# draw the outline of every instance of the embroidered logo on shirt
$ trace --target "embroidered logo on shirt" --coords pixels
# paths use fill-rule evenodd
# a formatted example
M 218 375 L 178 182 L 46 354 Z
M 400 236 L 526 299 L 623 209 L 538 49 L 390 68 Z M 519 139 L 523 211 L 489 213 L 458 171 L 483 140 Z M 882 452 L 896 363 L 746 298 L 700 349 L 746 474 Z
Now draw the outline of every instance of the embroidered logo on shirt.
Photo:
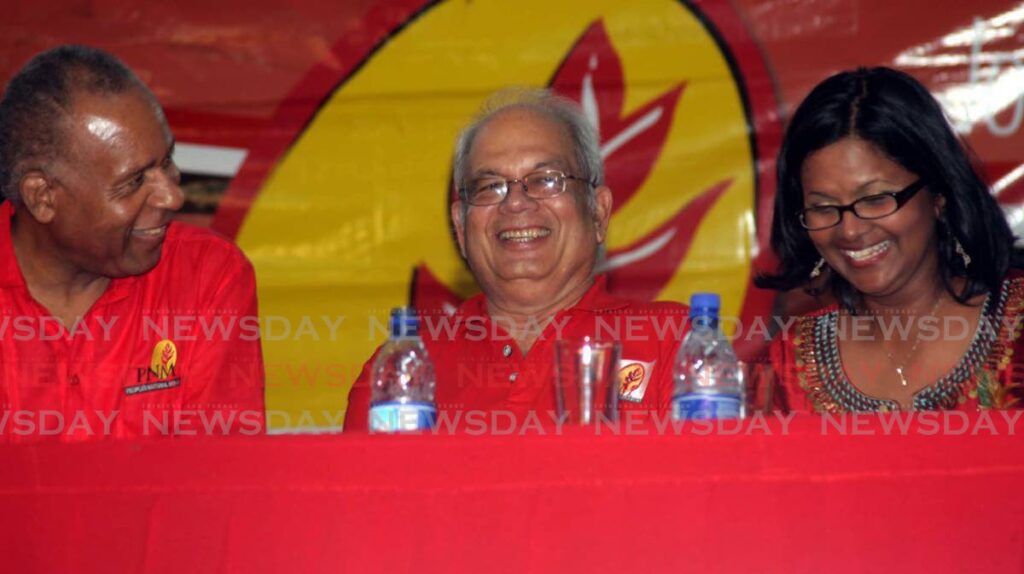
M 177 360 L 177 350 L 175 344 L 171 341 L 166 339 L 158 342 L 153 351 L 150 366 L 152 372 L 159 373 L 159 377 L 174 376 L 174 370 Z
M 124 391 L 128 396 L 147 392 L 167 389 L 176 387 L 180 385 L 180 379 L 176 370 L 178 355 L 176 346 L 171 340 L 165 339 L 157 343 L 153 350 L 149 367 L 136 369 L 136 385 L 125 387 Z
M 645 394 L 653 369 L 655 362 L 646 362 L 627 359 L 623 359 L 618 362 L 619 369 L 618 373 L 619 391 L 620 399 L 632 402 L 641 402 Z

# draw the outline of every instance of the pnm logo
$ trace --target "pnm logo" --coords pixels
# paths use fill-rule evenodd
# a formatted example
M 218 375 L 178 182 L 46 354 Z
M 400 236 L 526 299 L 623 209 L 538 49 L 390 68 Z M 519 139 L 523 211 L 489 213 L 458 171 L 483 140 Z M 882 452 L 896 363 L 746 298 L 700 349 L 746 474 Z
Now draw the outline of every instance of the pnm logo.
M 150 367 L 136 369 L 136 384 L 124 388 L 125 395 L 133 395 L 179 387 L 182 381 L 176 370 L 176 365 L 178 356 L 175 344 L 171 340 L 160 340 L 154 348 L 151 358 Z
M 164 339 L 157 343 L 153 350 L 149 368 L 136 368 L 136 383 L 147 383 L 155 381 L 160 381 L 177 378 L 177 374 L 175 369 L 177 361 L 177 350 L 175 345 L 172 341 Z

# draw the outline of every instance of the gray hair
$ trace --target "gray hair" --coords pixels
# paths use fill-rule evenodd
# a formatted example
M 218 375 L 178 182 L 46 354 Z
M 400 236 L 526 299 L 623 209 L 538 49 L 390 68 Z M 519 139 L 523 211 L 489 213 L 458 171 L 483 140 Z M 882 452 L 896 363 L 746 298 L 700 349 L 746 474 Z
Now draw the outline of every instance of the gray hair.
M 18 186 L 25 173 L 57 160 L 64 151 L 65 139 L 63 121 L 70 112 L 75 96 L 81 93 L 100 94 L 120 94 L 137 88 L 152 99 L 155 107 L 159 108 L 149 90 L 133 72 L 113 55 L 94 48 L 72 45 L 64 45 L 37 55 L 9 81 L 0 104 L 0 193 L 17 206 L 21 200 Z
M 575 150 L 577 166 L 581 171 L 580 176 L 591 182 L 587 194 L 587 204 L 592 214 L 596 209 L 595 188 L 604 184 L 604 170 L 600 151 L 598 131 L 586 116 L 580 106 L 572 100 L 556 95 L 547 89 L 525 88 L 515 88 L 500 91 L 487 100 L 476 117 L 460 134 L 457 140 L 453 160 L 453 177 L 463 203 L 463 217 L 468 208 L 464 188 L 467 175 L 469 154 L 478 132 L 495 116 L 509 109 L 520 109 L 538 113 L 555 121 L 565 127 L 569 133 Z

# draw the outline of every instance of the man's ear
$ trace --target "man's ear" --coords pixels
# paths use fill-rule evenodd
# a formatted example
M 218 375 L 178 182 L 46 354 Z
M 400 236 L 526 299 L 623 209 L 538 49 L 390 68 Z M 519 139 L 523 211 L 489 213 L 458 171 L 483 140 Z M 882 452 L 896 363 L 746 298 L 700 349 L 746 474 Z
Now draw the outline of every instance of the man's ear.
M 450 214 L 453 227 L 455 231 L 456 237 L 460 252 L 463 258 L 466 259 L 465 237 L 465 233 L 463 215 L 463 205 L 462 201 L 457 199 L 451 203 Z
M 41 170 L 32 170 L 23 175 L 19 183 L 18 190 L 23 204 L 27 211 L 40 223 L 47 224 L 54 220 L 56 213 L 56 183 Z
M 595 205 L 594 220 L 598 243 L 602 243 L 606 240 L 608 226 L 613 204 L 613 195 L 609 187 L 603 185 L 595 188 Z

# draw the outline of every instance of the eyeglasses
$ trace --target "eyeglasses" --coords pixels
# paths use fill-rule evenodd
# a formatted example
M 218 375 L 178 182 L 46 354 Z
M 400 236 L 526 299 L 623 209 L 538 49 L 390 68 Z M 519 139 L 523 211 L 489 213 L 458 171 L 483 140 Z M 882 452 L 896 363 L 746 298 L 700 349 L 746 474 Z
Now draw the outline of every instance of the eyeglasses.
M 918 191 L 924 187 L 924 180 L 919 179 L 905 188 L 897 192 L 890 192 L 868 195 L 846 205 L 824 205 L 808 207 L 799 212 L 799 220 L 803 227 L 809 230 L 821 230 L 836 226 L 841 222 L 843 214 L 849 211 L 859 218 L 865 220 L 875 220 L 891 215 L 897 211 L 910 200 Z
M 566 174 L 557 170 L 544 170 L 531 173 L 521 178 L 511 179 L 495 176 L 485 176 L 471 181 L 468 185 L 461 188 L 460 192 L 469 204 L 475 206 L 481 206 L 494 205 L 502 202 L 508 194 L 511 185 L 517 183 L 521 184 L 524 192 L 528 197 L 535 199 L 546 199 L 554 197 L 564 192 L 567 186 L 567 180 L 582 181 L 593 187 L 593 182 L 577 176 Z

